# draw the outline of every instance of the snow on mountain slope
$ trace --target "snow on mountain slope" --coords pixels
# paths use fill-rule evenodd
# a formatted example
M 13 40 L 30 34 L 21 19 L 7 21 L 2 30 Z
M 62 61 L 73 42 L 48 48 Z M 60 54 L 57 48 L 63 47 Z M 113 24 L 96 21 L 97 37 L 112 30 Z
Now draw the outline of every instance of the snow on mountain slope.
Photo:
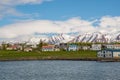
M 93 42 L 91 43 L 98 42 L 104 42 L 102 43 L 107 42 L 107 43 L 114 42 L 120 42 L 120 32 L 112 33 L 113 34 L 109 33 L 104 33 L 98 32 L 95 32 L 91 33 L 87 33 L 81 34 L 77 36 L 73 36 L 65 34 L 59 34 L 49 37 L 34 37 L 29 40 L 30 43 L 39 43 L 40 39 L 41 40 L 44 42 L 46 42 L 52 44 L 66 43 L 69 42 Z
M 63 34 L 57 34 L 59 35 L 55 35 L 50 37 L 34 37 L 30 39 L 29 40 L 28 42 L 32 44 L 39 43 L 40 40 L 44 41 L 42 42 L 46 42 L 52 44 L 66 43 L 75 38 L 69 35 Z
M 111 35 L 111 42 L 120 42 L 120 32 L 116 32 L 112 34 Z
M 40 41 L 41 40 L 44 42 L 48 42 L 48 38 L 46 37 L 33 37 L 31 38 L 30 38 L 28 42 L 32 44 L 38 44 Z
M 119 42 L 120 40 L 120 33 L 111 34 L 105 33 L 96 32 L 92 33 L 89 33 L 81 34 L 74 39 L 74 42 L 104 42 L 102 43 L 107 42 L 109 43 L 110 42 L 117 42 L 115 41 Z
M 74 37 L 69 35 L 63 34 L 58 34 L 60 35 L 53 36 L 49 38 L 49 43 L 55 44 L 60 43 L 66 43 L 73 39 L 74 39 Z

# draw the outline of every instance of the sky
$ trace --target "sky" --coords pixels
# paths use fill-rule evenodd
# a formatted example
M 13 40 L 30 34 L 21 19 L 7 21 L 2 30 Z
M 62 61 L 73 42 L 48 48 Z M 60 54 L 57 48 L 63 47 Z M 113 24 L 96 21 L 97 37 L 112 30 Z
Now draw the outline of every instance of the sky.
M 25 39 L 29 37 L 30 36 L 34 36 L 37 34 L 44 34 L 49 33 L 47 34 L 54 33 L 73 33 L 80 32 L 78 33 L 91 32 L 97 32 L 95 31 L 104 32 L 110 32 L 112 33 L 120 31 L 119 26 L 120 28 L 120 0 L 0 0 L 0 38 L 1 40 L 8 39 L 14 39 L 23 38 Z

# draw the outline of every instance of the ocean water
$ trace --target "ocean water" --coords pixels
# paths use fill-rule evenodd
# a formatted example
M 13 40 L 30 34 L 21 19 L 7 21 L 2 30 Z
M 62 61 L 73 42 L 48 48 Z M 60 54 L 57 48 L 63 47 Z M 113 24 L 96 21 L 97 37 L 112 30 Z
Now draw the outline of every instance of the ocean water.
M 120 80 L 120 63 L 118 62 L 105 62 L 87 61 L 57 61 L 55 60 L 51 61 L 48 60 L 44 61 L 12 61 L 0 62 L 0 80 Z

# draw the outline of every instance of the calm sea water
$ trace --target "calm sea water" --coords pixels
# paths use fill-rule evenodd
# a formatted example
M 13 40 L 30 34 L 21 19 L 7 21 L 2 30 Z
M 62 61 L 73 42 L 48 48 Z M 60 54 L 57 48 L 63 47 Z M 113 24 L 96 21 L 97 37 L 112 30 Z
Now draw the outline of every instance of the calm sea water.
M 120 80 L 120 63 L 118 62 L 104 62 L 86 61 L 13 61 L 9 62 L 0 62 L 0 80 Z

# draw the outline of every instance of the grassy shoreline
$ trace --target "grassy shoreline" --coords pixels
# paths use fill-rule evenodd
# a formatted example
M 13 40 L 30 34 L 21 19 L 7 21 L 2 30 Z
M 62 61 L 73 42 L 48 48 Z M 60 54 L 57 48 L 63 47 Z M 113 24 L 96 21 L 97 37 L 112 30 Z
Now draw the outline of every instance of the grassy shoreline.
M 120 59 L 118 58 L 97 58 L 97 52 L 95 51 L 88 51 L 90 50 L 84 51 L 85 50 L 77 51 L 62 51 L 54 52 L 56 51 L 52 52 L 30 52 L 14 51 L 6 51 L 0 50 L 0 61 L 26 61 L 41 60 L 64 60 L 79 61 L 96 61 L 111 62 L 120 62 Z
M 15 51 L 5 51 L 1 50 L 0 53 L 0 61 L 10 61 L 21 60 L 19 61 L 24 60 L 88 60 L 89 61 L 90 60 L 95 61 L 93 60 L 97 60 L 96 53 L 96 51 L 83 51 L 85 50 L 77 51 L 62 51 L 54 52 L 56 51 L 52 52 L 29 52 Z

